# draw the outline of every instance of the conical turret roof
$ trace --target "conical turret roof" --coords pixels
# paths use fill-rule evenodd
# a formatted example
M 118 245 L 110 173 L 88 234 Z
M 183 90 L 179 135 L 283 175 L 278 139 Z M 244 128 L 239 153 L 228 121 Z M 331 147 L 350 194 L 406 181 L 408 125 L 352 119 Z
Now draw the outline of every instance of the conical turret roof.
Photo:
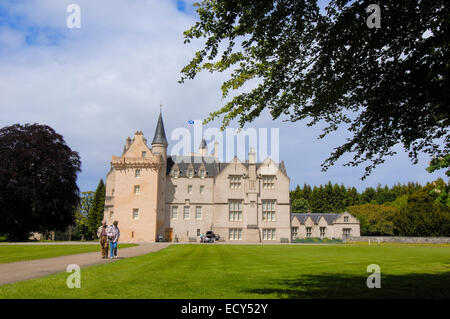
M 162 114 L 160 112 L 159 116 L 152 144 L 161 144 L 168 145 L 168 143 L 166 137 L 164 126 L 162 118 Z

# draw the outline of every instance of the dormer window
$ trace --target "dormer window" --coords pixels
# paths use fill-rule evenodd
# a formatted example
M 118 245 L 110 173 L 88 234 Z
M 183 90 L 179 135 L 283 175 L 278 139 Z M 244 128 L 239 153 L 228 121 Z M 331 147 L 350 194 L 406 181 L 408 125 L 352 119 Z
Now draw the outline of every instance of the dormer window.
M 193 168 L 188 168 L 187 172 L 186 170 L 186 175 L 188 178 L 192 178 L 194 176 L 194 172 Z
M 180 173 L 179 169 L 177 168 L 173 168 L 172 171 L 172 173 L 171 173 L 174 178 L 178 178 Z
M 142 151 L 142 157 L 145 158 L 146 156 L 146 151 Z
M 201 168 L 199 172 L 199 174 L 201 178 L 205 178 L 206 174 L 206 172 L 205 168 Z

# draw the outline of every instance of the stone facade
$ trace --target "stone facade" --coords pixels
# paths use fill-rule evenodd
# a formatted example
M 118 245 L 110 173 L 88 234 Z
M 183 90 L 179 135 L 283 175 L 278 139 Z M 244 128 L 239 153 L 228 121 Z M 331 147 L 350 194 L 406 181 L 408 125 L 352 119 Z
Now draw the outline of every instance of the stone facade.
M 168 145 L 161 114 L 158 121 L 153 141 L 150 149 L 141 131 L 136 133 L 133 139 L 127 138 L 122 157 L 113 156 L 110 170 L 106 178 L 106 194 L 104 218 L 110 224 L 115 220 L 119 221 L 122 241 L 133 242 L 145 241 L 152 242 L 161 239 L 168 241 L 180 241 L 199 240 L 199 235 L 211 230 L 224 241 L 251 242 L 289 242 L 291 237 L 291 225 L 289 194 L 289 179 L 283 162 L 277 164 L 268 158 L 261 163 L 256 162 L 256 154 L 252 148 L 249 153 L 248 160 L 242 161 L 236 157 L 228 163 L 219 162 L 217 155 L 218 145 L 214 144 L 214 154 L 208 154 L 206 142 L 202 141 L 198 153 L 194 153 L 189 156 L 167 156 Z
M 321 214 L 317 213 L 309 214 L 292 214 L 291 227 L 292 240 L 308 238 L 330 238 L 328 239 L 337 238 L 342 239 L 360 236 L 360 223 L 355 217 L 347 212 L 340 214 Z

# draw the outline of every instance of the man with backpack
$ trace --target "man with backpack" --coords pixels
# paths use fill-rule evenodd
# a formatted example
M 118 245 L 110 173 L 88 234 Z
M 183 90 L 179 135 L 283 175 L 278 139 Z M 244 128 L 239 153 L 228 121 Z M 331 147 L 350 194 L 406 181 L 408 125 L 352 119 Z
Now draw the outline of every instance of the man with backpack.
M 97 233 L 97 238 L 98 236 L 100 242 L 101 248 L 102 257 L 103 259 L 108 258 L 108 248 L 107 229 L 108 227 L 106 221 L 102 221 L 102 225 L 98 228 Z
M 117 228 L 118 222 L 117 220 L 112 223 L 114 224 L 110 226 L 107 231 L 107 236 L 109 241 L 110 249 L 110 259 L 117 258 L 117 246 L 120 235 L 120 231 L 118 227 Z

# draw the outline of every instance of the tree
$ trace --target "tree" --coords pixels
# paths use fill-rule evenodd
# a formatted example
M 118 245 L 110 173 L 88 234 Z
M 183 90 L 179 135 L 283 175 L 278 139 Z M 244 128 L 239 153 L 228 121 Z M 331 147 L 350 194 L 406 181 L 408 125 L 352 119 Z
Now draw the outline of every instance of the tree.
M 308 213 L 310 208 L 308 202 L 303 198 L 297 198 L 293 200 L 291 206 L 291 212 L 294 213 Z
M 394 222 L 398 209 L 394 207 L 376 204 L 362 204 L 364 205 L 359 205 L 348 207 L 348 212 L 356 217 L 360 221 L 360 225 L 361 235 L 366 236 L 383 236 L 394 235 L 395 229 Z
M 450 143 L 450 102 L 449 60 L 448 39 L 450 35 L 448 26 L 449 8 L 445 0 L 426 1 L 422 0 L 399 1 L 391 0 L 381 2 L 381 28 L 370 28 L 365 24 L 369 14 L 365 12 L 372 1 L 332 0 L 321 13 L 317 0 L 268 0 L 254 1 L 232 0 L 204 0 L 196 5 L 200 20 L 184 33 L 186 44 L 194 39 L 205 38 L 205 45 L 182 70 L 181 82 L 193 78 L 204 69 L 212 73 L 231 70 L 229 79 L 224 82 L 221 89 L 225 104 L 207 118 L 206 122 L 222 117 L 222 129 L 238 118 L 241 127 L 257 118 L 267 108 L 274 119 L 283 114 L 291 122 L 308 119 L 310 126 L 324 122 L 328 124 L 318 138 L 322 138 L 341 127 L 347 127 L 351 137 L 342 145 L 336 148 L 321 165 L 325 171 L 347 153 L 353 154 L 352 159 L 343 165 L 353 166 L 368 162 L 363 179 L 378 165 L 394 154 L 394 146 L 399 143 L 407 150 L 413 163 L 417 163 L 419 154 L 424 153 L 438 157 L 448 154 Z M 240 93 L 227 100 L 236 89 Z
M 440 203 L 436 203 L 436 197 L 438 196 L 431 191 L 435 188 L 436 183 L 434 184 L 429 184 L 408 197 L 406 206 L 402 207 L 397 215 L 395 222 L 396 229 L 399 235 L 404 236 L 449 236 L 450 232 L 450 207 Z
M 36 124 L 17 124 L 0 129 L 0 233 L 6 234 L 9 240 L 26 240 L 32 231 L 43 232 L 50 230 L 63 230 L 74 222 L 75 210 L 79 201 L 79 190 L 76 183 L 77 173 L 81 171 L 81 164 L 79 155 L 67 146 L 62 136 L 58 134 L 49 126 Z
M 103 179 L 101 179 L 95 192 L 94 195 L 91 208 L 88 215 L 89 234 L 90 239 L 94 239 L 97 233 L 97 230 L 101 223 L 104 217 L 104 211 L 105 195 L 106 191 Z
M 87 239 L 91 238 L 91 233 L 89 229 L 89 222 L 88 217 L 93 205 L 94 197 L 94 192 L 90 191 L 82 192 L 81 195 L 80 203 L 77 209 L 75 217 L 74 239 Z

